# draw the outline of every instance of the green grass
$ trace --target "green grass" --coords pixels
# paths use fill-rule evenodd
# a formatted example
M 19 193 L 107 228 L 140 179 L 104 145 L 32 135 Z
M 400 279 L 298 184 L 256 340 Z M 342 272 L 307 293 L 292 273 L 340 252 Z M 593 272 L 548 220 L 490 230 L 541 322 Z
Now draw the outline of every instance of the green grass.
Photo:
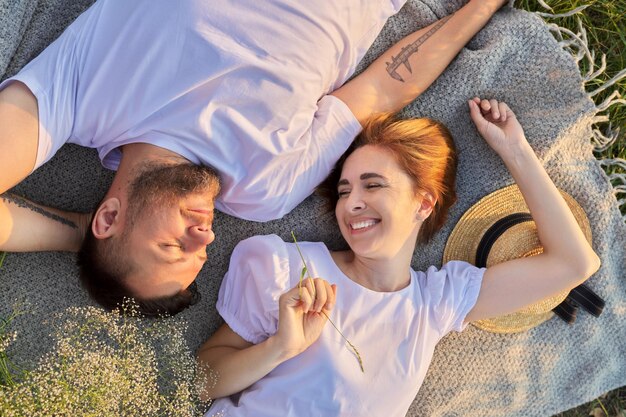
M 578 33 L 577 18 L 580 18 L 586 30 L 590 49 L 596 51 L 596 69 L 600 64 L 600 58 L 602 53 L 606 54 L 607 67 L 605 72 L 586 85 L 586 90 L 590 92 L 601 86 L 626 67 L 626 12 L 626 0 L 546 0 L 547 4 L 554 9 L 551 13 L 557 14 L 566 12 L 583 5 L 590 5 L 585 10 L 574 16 L 547 20 Z M 620 134 L 611 147 L 597 155 L 598 159 L 613 158 L 626 159 L 626 105 L 612 105 L 608 112 L 613 128 L 620 127 Z M 599 93 L 593 100 L 599 104 L 615 90 L 619 91 L 622 97 L 626 100 L 626 77 L 606 90 Z M 535 0 L 516 0 L 515 4 L 518 8 L 531 11 L 551 12 L 544 8 Z M 607 174 L 619 173 L 626 174 L 625 170 L 609 166 L 606 170 Z M 587 60 L 582 60 L 580 65 L 582 73 L 586 73 L 589 68 Z M 622 207 L 622 213 L 626 215 L 626 203 Z
M 600 65 L 600 57 L 602 53 L 606 54 L 607 60 L 607 68 L 604 74 L 599 75 L 597 79 L 588 83 L 585 87 L 589 93 L 602 85 L 626 67 L 626 0 L 546 0 L 547 4 L 553 8 L 552 14 L 564 13 L 582 5 L 591 5 L 586 9 L 573 17 L 557 18 L 547 20 L 569 29 L 576 33 L 579 31 L 576 16 L 580 18 L 586 30 L 590 49 L 596 51 L 596 66 Z M 610 392 L 591 402 L 557 415 L 554 417 L 586 417 L 590 415 L 612 417 L 621 417 L 626 416 L 626 386 Z M 597 154 L 598 159 L 611 158 L 619 158 L 626 159 L 626 105 L 617 104 L 611 107 L 608 113 L 614 127 L 620 127 L 620 133 L 614 144 L 605 151 Z M 626 99 L 626 78 L 594 97 L 595 103 L 600 103 L 615 90 L 619 91 L 622 97 Z M 530 11 L 549 12 L 535 0 L 516 0 L 515 4 L 518 8 Z M 618 173 L 626 174 L 623 170 L 616 168 L 607 168 L 607 174 Z M 580 66 L 583 74 L 589 69 L 587 60 L 583 60 Z M 622 208 L 622 213 L 626 214 L 626 203 Z

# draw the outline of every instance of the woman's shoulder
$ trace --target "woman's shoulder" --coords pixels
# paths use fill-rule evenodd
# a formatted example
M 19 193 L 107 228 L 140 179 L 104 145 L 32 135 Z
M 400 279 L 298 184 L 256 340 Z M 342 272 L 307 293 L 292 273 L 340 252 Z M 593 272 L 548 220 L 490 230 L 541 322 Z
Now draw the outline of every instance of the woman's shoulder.
M 461 275 L 465 274 L 469 272 L 476 271 L 481 269 L 465 261 L 457 260 L 453 260 L 445 263 L 439 267 L 434 265 L 429 266 L 425 271 L 416 271 L 416 273 L 422 275 L 426 277 L 433 276 L 438 276 L 442 277 L 449 276 Z
M 304 241 L 297 244 L 290 242 L 285 242 L 282 238 L 275 234 L 270 234 L 266 235 L 258 235 L 247 238 L 239 242 L 234 249 L 231 258 L 237 258 L 238 261 L 243 261 L 247 259 L 257 259 L 260 257 L 266 257 L 288 259 L 301 260 L 300 254 L 306 258 L 313 257 L 317 258 L 329 254 L 329 252 L 325 244 L 321 242 L 312 242 Z
M 424 271 L 417 271 L 416 274 L 418 284 L 421 290 L 428 292 L 434 295 L 442 296 L 449 292 L 463 287 L 473 281 L 481 281 L 485 268 L 479 268 L 465 261 L 449 261 L 440 267 L 434 266 L 430 266 Z

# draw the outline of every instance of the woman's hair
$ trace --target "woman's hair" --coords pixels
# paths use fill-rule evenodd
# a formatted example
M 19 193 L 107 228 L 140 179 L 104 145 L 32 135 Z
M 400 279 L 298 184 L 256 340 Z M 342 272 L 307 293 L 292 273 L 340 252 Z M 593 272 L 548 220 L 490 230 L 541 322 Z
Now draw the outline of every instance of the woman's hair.
M 422 191 L 430 192 L 436 201 L 431 214 L 423 223 L 417 241 L 425 244 L 445 224 L 449 208 L 456 202 L 455 182 L 457 163 L 456 149 L 449 130 L 440 122 L 426 118 L 400 120 L 389 114 L 382 114 L 371 118 L 348 149 L 339 160 L 328 177 L 318 188 L 318 192 L 327 199 L 327 211 L 334 211 L 338 199 L 337 184 L 340 178 L 345 161 L 355 150 L 366 145 L 376 146 L 392 153 L 406 174 L 412 179 L 415 192 Z

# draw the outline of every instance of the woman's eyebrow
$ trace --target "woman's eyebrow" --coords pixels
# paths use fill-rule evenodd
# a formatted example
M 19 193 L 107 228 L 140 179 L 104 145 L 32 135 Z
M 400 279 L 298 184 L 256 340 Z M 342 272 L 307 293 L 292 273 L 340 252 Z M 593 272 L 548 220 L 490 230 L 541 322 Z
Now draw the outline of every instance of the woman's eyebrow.
M 360 175 L 360 179 L 363 180 L 374 178 L 379 178 L 384 180 L 387 181 L 386 177 L 380 174 L 374 173 L 364 173 Z M 342 179 L 338 181 L 337 186 L 345 185 L 349 185 L 349 181 L 346 179 Z
M 381 178 L 379 179 L 387 180 L 387 178 L 380 174 L 374 173 L 362 173 L 360 177 L 361 180 L 364 180 L 372 178 Z

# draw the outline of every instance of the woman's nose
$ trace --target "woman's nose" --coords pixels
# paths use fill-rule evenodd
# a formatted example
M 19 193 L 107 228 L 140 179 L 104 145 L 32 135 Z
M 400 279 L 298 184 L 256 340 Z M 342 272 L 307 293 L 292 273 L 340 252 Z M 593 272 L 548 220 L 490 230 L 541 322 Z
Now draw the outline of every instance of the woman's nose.
M 354 191 L 349 194 L 347 204 L 347 208 L 352 212 L 356 212 L 361 210 L 365 208 L 367 206 L 366 205 L 362 197 L 361 193 L 355 192 Z

